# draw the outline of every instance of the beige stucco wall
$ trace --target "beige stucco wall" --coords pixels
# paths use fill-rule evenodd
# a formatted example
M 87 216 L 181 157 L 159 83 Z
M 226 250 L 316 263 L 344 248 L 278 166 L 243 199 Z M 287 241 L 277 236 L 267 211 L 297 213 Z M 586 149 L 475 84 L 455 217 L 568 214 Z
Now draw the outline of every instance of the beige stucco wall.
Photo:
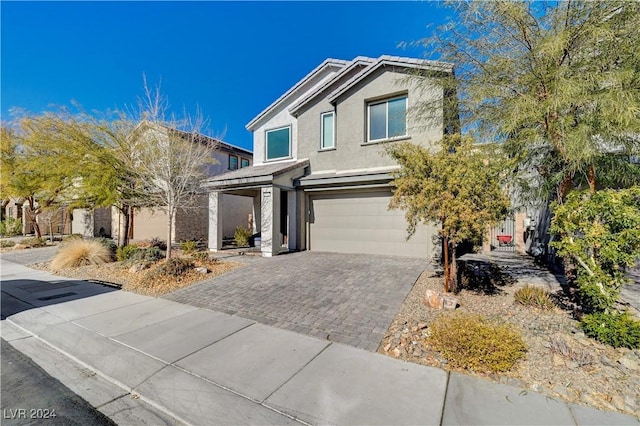
M 72 213 L 71 232 L 74 234 L 80 234 L 86 237 L 107 236 L 111 235 L 111 208 L 100 208 L 93 210 L 75 208 Z
M 133 222 L 133 240 L 145 240 L 155 238 L 167 241 L 167 216 L 166 212 L 160 209 L 153 209 L 144 208 L 144 209 L 135 210 Z
M 233 237 L 236 227 L 240 226 L 244 228 L 249 228 L 249 215 L 253 213 L 253 198 L 226 194 L 223 194 L 223 209 L 222 213 L 223 221 L 223 237 Z
M 396 163 L 389 157 L 383 154 L 386 144 L 382 143 L 366 143 L 367 131 L 367 103 L 373 100 L 379 100 L 407 93 L 408 110 L 407 137 L 402 140 L 427 146 L 442 137 L 442 125 L 422 125 L 414 119 L 412 112 L 418 105 L 428 99 L 442 98 L 442 91 L 433 91 L 422 93 L 416 89 L 415 84 L 407 80 L 407 75 L 387 68 L 382 68 L 355 86 L 338 100 L 335 109 L 336 142 L 334 150 L 320 151 L 321 113 L 333 111 L 334 107 L 324 98 L 317 101 L 298 117 L 298 149 L 298 157 L 310 159 L 313 173 L 328 170 L 343 170 L 391 166 Z

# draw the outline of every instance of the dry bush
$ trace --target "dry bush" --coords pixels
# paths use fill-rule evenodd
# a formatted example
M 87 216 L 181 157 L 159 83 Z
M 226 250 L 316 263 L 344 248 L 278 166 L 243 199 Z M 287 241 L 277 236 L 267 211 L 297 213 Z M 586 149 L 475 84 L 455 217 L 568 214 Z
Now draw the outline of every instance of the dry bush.
M 539 287 L 533 287 L 528 285 L 517 290 L 514 296 L 516 301 L 520 304 L 545 310 L 553 309 L 555 305 L 549 293 L 545 290 Z
M 99 265 L 113 261 L 111 252 L 106 246 L 95 240 L 86 240 L 76 239 L 62 245 L 58 252 L 51 262 L 51 268 L 55 270 L 90 265 Z
M 480 372 L 491 372 L 508 371 L 525 353 L 526 347 L 520 334 L 510 328 L 513 326 L 492 323 L 480 315 L 458 314 L 451 315 L 441 315 L 430 325 L 430 332 L 429 343 L 446 358 L 453 367 L 469 369 Z
M 587 349 L 576 349 L 564 338 L 560 335 L 557 335 L 550 338 L 550 349 L 552 353 L 561 355 L 575 362 L 580 366 L 591 365 L 595 361 L 593 356 Z

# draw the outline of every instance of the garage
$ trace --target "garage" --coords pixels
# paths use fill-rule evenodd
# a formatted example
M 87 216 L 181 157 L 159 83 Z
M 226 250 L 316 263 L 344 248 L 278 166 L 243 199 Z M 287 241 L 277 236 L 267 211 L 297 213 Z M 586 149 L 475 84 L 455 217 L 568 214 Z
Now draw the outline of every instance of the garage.
M 378 190 L 371 191 L 352 191 L 312 193 L 309 198 L 309 249 L 316 251 L 394 255 L 427 258 L 433 257 L 433 245 L 432 238 L 437 232 L 436 227 L 420 225 L 413 236 L 407 241 L 407 224 L 402 210 L 389 210 L 388 206 L 391 195 L 390 190 Z

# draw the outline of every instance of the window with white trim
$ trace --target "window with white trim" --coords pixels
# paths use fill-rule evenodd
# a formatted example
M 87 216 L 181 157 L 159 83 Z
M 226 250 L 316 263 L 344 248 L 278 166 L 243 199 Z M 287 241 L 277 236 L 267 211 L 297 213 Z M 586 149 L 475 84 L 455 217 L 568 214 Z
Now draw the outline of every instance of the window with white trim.
M 273 160 L 283 158 L 287 158 L 291 156 L 291 128 L 289 126 L 281 128 L 266 131 L 266 160 Z
M 330 149 L 335 147 L 335 116 L 334 112 L 321 113 L 321 138 L 320 149 Z
M 407 96 L 403 96 L 382 101 L 372 102 L 367 105 L 368 131 L 367 142 L 389 139 L 397 137 L 406 136 L 407 127 L 406 122 Z

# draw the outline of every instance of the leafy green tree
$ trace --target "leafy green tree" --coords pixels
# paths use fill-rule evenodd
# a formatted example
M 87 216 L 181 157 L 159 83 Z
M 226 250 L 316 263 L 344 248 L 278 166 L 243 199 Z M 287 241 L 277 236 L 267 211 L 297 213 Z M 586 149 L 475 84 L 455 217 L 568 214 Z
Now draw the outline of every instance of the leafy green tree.
M 138 125 L 124 113 L 116 111 L 100 115 L 84 115 L 84 121 L 92 137 L 85 140 L 86 164 L 79 172 L 81 179 L 81 190 L 86 201 L 85 206 L 90 208 L 114 206 L 118 211 L 123 219 L 118 234 L 118 246 L 125 246 L 129 244 L 132 228 L 132 220 L 134 209 L 148 205 L 144 183 L 137 167 L 140 145 L 140 141 L 133 136 Z
M 600 184 L 629 186 L 640 182 L 640 168 L 628 160 L 640 152 L 640 40 L 640 3 L 625 1 L 534 1 L 471 1 L 447 3 L 455 12 L 450 22 L 435 31 L 431 37 L 421 41 L 431 56 L 455 64 L 455 76 L 437 82 L 458 96 L 444 100 L 456 106 L 444 109 L 460 116 L 462 128 L 476 134 L 478 140 L 503 142 L 504 149 L 518 161 L 519 181 L 527 193 L 546 200 L 550 193 L 561 202 L 573 186 L 588 185 L 593 192 Z M 422 117 L 437 117 L 442 108 L 440 103 L 426 103 L 415 112 Z
M 407 142 L 389 145 L 388 152 L 399 164 L 400 168 L 394 175 L 394 179 L 391 183 L 395 190 L 389 207 L 404 210 L 408 225 L 407 229 L 409 236 L 413 235 L 418 224 L 435 222 L 441 225 L 440 234 L 443 240 L 445 280 L 445 291 L 457 291 L 456 254 L 456 246 L 465 241 L 479 242 L 486 234 L 487 228 L 506 215 L 510 203 L 503 188 L 503 171 L 506 164 L 495 151 L 495 146 L 473 145 L 471 138 L 449 135 L 443 138 L 436 152 L 432 152 L 427 148 Z
M 17 125 L 11 128 L 3 126 L 2 151 L 2 168 L 1 189 L 3 198 L 13 197 L 25 200 L 28 204 L 25 213 L 34 230 L 37 237 L 41 238 L 41 231 L 37 219 L 38 215 L 45 210 L 53 209 L 77 201 L 77 170 L 86 163 L 85 152 L 81 149 L 82 143 L 78 142 L 89 137 L 72 117 L 62 110 L 56 113 L 51 112 L 38 115 L 24 115 L 17 120 Z
M 577 263 L 577 281 L 579 296 L 585 310 L 593 312 L 606 312 L 613 308 L 618 298 L 621 287 L 628 281 L 624 269 L 633 266 L 640 255 L 640 185 L 628 189 L 614 190 L 615 189 L 599 190 L 592 194 L 584 191 L 575 191 L 570 193 L 562 205 L 556 203 L 552 206 L 554 214 L 550 231 L 559 236 L 560 240 L 552 243 L 560 255 L 569 257 Z

